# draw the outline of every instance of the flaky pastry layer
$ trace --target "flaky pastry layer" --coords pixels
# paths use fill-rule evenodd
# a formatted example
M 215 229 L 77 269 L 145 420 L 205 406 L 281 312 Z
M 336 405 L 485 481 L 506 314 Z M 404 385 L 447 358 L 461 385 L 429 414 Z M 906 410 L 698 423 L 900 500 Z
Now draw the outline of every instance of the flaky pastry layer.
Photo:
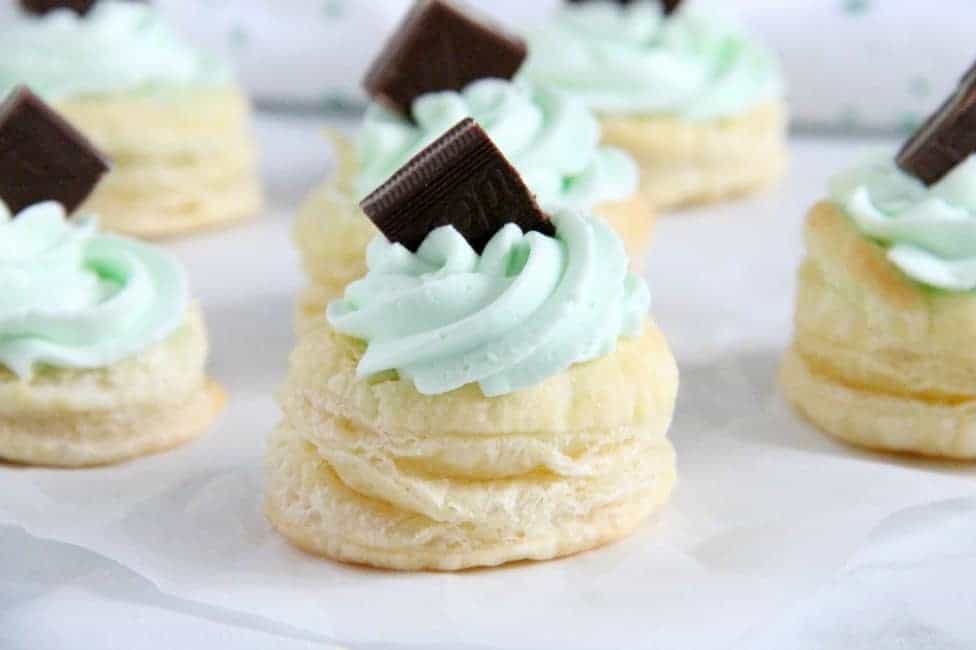
M 94 96 L 58 102 L 57 108 L 111 158 L 113 167 L 81 209 L 97 213 L 105 229 L 143 237 L 162 237 L 221 226 L 253 216 L 260 210 L 263 200 L 256 164 L 257 151 L 251 128 L 250 106 L 243 94 L 235 89 L 181 93 L 170 97 L 126 95 Z
M 976 298 L 970 294 L 937 292 L 916 283 L 889 262 L 883 247 L 862 235 L 838 207 L 824 201 L 811 209 L 806 226 L 807 257 L 800 270 L 795 322 L 795 340 L 783 366 L 782 381 L 787 397 L 807 416 L 826 431 L 851 442 L 873 448 L 959 458 L 976 458 L 976 431 L 971 413 L 976 409 L 976 351 L 969 341 L 976 330 Z
M 639 340 L 622 340 L 617 351 L 595 362 L 579 365 L 532 388 L 495 398 L 485 398 L 474 385 L 442 395 L 424 396 L 393 375 L 366 382 L 355 377 L 355 365 L 362 351 L 358 344 L 340 336 L 323 324 L 306 332 L 292 356 L 289 377 L 279 397 L 286 417 L 272 436 L 268 454 L 267 511 L 274 525 L 299 547 L 340 560 L 403 570 L 429 569 L 452 570 L 529 559 L 546 559 L 591 548 L 626 534 L 667 499 L 675 479 L 674 450 L 665 435 L 672 417 L 678 382 L 677 368 L 665 340 L 651 323 Z

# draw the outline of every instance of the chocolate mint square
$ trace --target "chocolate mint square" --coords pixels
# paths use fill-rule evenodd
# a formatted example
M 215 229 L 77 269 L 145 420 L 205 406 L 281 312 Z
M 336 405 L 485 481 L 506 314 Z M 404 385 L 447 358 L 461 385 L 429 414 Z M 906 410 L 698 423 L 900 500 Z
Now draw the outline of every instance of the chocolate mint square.
M 904 171 L 918 178 L 928 185 L 936 183 L 957 165 L 976 152 L 976 66 L 966 73 L 954 93 L 909 139 L 896 157 L 897 164 Z
M 65 8 L 70 9 L 81 15 L 86 15 L 98 0 L 20 0 L 21 6 L 27 11 L 35 14 L 42 15 L 54 10 Z
M 665 14 L 670 14 L 674 12 L 681 3 L 682 0 L 660 0 Z M 594 0 L 566 0 L 571 4 L 583 4 Z M 627 5 L 632 4 L 635 0 L 616 0 L 616 4 Z
M 25 87 L 16 88 L 0 107 L 0 198 L 14 214 L 35 203 L 50 200 L 59 201 L 70 214 L 86 199 L 109 168 L 108 160 L 79 132 L 51 108 Z
M 499 229 L 507 223 L 515 223 L 525 231 L 536 230 L 548 235 L 555 234 L 554 226 L 542 212 L 520 176 L 477 123 L 467 117 L 413 158 L 386 182 L 362 201 L 361 207 L 389 241 L 399 243 L 415 252 L 430 232 L 444 225 L 453 225 L 479 254 Z
M 371 97 L 405 116 L 409 116 L 413 100 L 423 94 L 441 91 L 460 90 L 472 82 L 484 78 L 512 78 L 528 54 L 525 42 L 447 0 L 422 0 L 416 4 L 375 61 L 365 77 L 364 86 Z
M 21 6 L 27 11 L 35 14 L 42 15 L 57 9 L 69 9 L 80 15 L 86 15 L 94 6 L 98 0 L 20 0 Z M 131 1 L 138 1 L 145 2 L 148 0 L 128 0 Z

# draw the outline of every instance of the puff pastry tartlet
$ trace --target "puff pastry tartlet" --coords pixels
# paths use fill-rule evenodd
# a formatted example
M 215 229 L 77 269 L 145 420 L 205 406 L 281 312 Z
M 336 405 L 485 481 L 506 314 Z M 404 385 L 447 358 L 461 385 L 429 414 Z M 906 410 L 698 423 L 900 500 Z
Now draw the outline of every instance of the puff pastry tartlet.
M 628 271 L 628 258 L 618 235 L 600 218 L 570 210 L 559 212 L 550 220 L 532 206 L 530 194 L 471 120 L 465 120 L 396 174 L 362 205 L 386 234 L 376 236 L 367 248 L 368 271 L 328 307 L 326 317 L 309 326 L 292 355 L 288 378 L 279 396 L 285 419 L 272 435 L 268 453 L 267 511 L 274 526 L 299 547 L 339 560 L 405 570 L 454 570 L 526 559 L 547 559 L 592 548 L 626 535 L 668 499 L 675 477 L 675 454 L 667 437 L 678 386 L 678 370 L 665 339 L 647 316 L 650 298 L 645 282 Z M 497 179 L 507 189 L 501 205 L 479 211 L 483 219 L 468 220 L 462 207 L 486 188 L 483 178 Z M 457 221 L 439 225 L 440 217 L 462 212 Z M 434 219 L 426 236 L 417 227 Z M 492 220 L 498 231 L 483 228 Z
M 832 179 L 829 199 L 812 209 L 806 224 L 807 257 L 800 270 L 796 312 L 796 336 L 782 367 L 782 383 L 788 400 L 820 427 L 840 439 L 870 448 L 960 459 L 976 459 L 976 353 L 969 341 L 976 332 L 976 155 L 976 70 L 952 97 L 894 158 L 876 155 Z
M 201 311 L 189 301 L 185 275 L 177 263 L 163 252 L 130 240 L 99 233 L 94 218 L 82 216 L 69 223 L 59 203 L 47 202 L 28 207 L 13 218 L 0 210 L 0 458 L 21 463 L 73 467 L 110 463 L 176 446 L 206 432 L 223 403 L 222 390 L 205 376 L 207 342 Z

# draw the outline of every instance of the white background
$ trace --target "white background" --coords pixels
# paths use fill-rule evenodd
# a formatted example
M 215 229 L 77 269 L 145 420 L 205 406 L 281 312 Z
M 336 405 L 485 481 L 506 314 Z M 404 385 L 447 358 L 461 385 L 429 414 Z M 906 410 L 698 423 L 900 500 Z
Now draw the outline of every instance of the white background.
M 789 80 L 792 110 L 798 124 L 835 129 L 901 129 L 916 122 L 936 105 L 976 57 L 976 2 L 968 0 L 687 0 L 690 5 L 705 6 L 738 16 L 747 27 L 780 54 Z M 157 0 L 198 40 L 238 61 L 245 82 L 264 100 L 299 102 L 306 105 L 334 104 L 335 97 L 359 98 L 358 83 L 366 66 L 409 4 L 409 0 L 236 0 L 227 3 L 210 0 Z M 475 0 L 470 3 L 492 14 L 516 30 L 523 31 L 544 21 L 560 0 Z
M 738 15 L 748 28 L 777 51 L 782 58 L 790 86 L 791 108 L 798 126 L 838 131 L 899 130 L 917 122 L 938 104 L 976 56 L 976 1 L 960 0 L 686 0 L 691 4 Z M 245 85 L 267 106 L 298 105 L 314 111 L 364 101 L 358 86 L 364 69 L 409 5 L 410 0 L 154 0 L 194 42 L 233 60 Z M 470 4 L 495 15 L 515 30 L 523 31 L 545 20 L 560 0 L 470 0 Z M 15 1 L 0 2 L 0 24 L 15 16 Z

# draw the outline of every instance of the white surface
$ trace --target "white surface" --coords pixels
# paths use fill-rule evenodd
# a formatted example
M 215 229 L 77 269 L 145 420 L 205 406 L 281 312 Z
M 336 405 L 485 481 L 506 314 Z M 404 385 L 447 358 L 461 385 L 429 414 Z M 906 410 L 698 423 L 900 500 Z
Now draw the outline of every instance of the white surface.
M 316 147 L 316 124 L 263 121 L 272 207 L 262 220 L 235 230 L 196 238 L 171 247 L 186 261 L 213 334 L 213 373 L 230 391 L 229 407 L 210 436 L 181 450 L 106 469 L 65 472 L 0 466 L 0 648 L 15 650 L 118 648 L 308 648 L 332 641 L 354 648 L 682 648 L 963 648 L 975 645 L 973 576 L 976 569 L 976 467 L 867 454 L 829 441 L 791 414 L 774 384 L 777 361 L 790 333 L 794 271 L 801 255 L 800 228 L 803 211 L 821 195 L 827 174 L 850 161 L 863 145 L 797 140 L 792 174 L 782 186 L 764 198 L 662 219 L 649 263 L 655 315 L 674 346 L 682 371 L 682 391 L 672 435 L 679 453 L 680 482 L 672 502 L 660 516 L 619 545 L 560 561 L 454 575 L 396 574 L 344 567 L 295 552 L 272 532 L 260 512 L 263 440 L 278 417 L 269 393 L 282 377 L 292 340 L 291 301 L 302 280 L 287 232 L 294 206 L 328 168 L 324 147 Z

